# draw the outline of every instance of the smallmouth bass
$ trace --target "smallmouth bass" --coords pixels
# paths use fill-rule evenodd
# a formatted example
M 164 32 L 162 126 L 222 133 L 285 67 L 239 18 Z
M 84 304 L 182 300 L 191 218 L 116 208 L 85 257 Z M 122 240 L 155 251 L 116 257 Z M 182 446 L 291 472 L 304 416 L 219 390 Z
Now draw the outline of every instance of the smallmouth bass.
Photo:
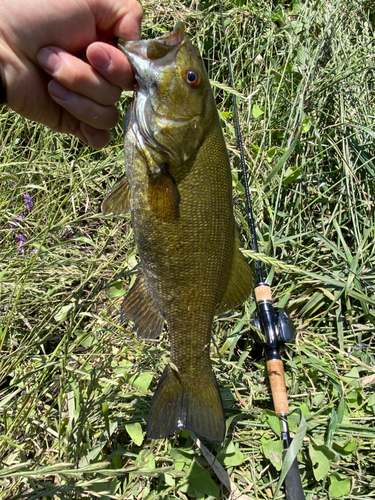
M 233 213 L 230 166 L 215 101 L 201 56 L 184 32 L 184 24 L 178 23 L 173 32 L 157 39 L 129 42 L 125 46 L 125 52 L 135 73 L 137 83 L 136 94 L 128 119 L 124 142 L 126 174 L 108 194 L 102 205 L 102 213 L 124 213 L 131 209 L 132 224 L 143 270 L 121 305 L 121 320 L 131 320 L 140 339 L 155 339 L 161 334 L 165 320 L 168 324 L 171 347 L 170 364 L 166 366 L 151 402 L 146 429 L 149 438 L 165 438 L 177 430 L 187 428 L 209 441 L 221 442 L 225 435 L 225 418 L 218 386 L 210 362 L 210 342 L 213 317 L 234 308 L 246 300 L 252 289 L 251 271 L 240 252 Z

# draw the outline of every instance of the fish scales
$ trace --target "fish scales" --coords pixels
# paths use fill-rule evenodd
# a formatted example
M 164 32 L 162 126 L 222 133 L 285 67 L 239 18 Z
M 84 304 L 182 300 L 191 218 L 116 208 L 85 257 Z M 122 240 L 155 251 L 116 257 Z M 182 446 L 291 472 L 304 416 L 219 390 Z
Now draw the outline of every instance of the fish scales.
M 184 427 L 211 441 L 222 441 L 225 434 L 225 421 L 219 390 L 210 362 L 210 341 L 214 315 L 237 306 L 249 295 L 252 285 L 251 271 L 239 250 L 233 214 L 230 167 L 216 106 L 203 63 L 198 52 L 184 33 L 184 26 L 179 23 L 171 34 L 157 39 L 126 44 L 125 50 L 136 75 L 138 86 L 124 142 L 126 175 L 104 200 L 102 208 L 104 213 L 125 211 L 131 208 L 132 223 L 143 271 L 122 305 L 122 320 L 133 320 L 139 338 L 156 338 L 161 332 L 165 319 L 168 325 L 171 348 L 171 363 L 165 368 L 151 403 L 146 430 L 149 437 L 162 438 Z

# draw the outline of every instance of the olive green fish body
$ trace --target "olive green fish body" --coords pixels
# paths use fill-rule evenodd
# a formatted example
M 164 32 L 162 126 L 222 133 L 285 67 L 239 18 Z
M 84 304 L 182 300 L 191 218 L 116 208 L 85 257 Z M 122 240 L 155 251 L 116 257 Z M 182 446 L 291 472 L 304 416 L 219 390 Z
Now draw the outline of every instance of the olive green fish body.
M 171 345 L 171 362 L 164 371 L 151 404 L 147 426 L 148 437 L 162 438 L 181 428 L 187 428 L 212 441 L 222 441 L 225 431 L 224 413 L 217 384 L 211 368 L 210 343 L 213 316 L 234 307 L 243 301 L 251 291 L 251 273 L 238 248 L 232 204 L 230 167 L 214 99 L 201 58 L 184 33 L 183 26 L 178 25 L 171 35 L 159 39 L 141 42 L 131 42 L 125 50 L 135 71 L 139 86 L 125 140 L 126 177 L 130 187 L 132 224 L 142 266 L 142 275 L 123 302 L 122 313 L 124 318 L 133 320 L 140 338 L 156 338 L 160 333 L 165 319 L 168 325 Z M 111 210 L 111 192 L 103 205 L 103 212 Z M 127 209 L 130 204 L 124 200 L 123 204 Z
M 171 345 L 171 361 L 178 366 L 181 373 L 197 373 L 203 360 L 206 367 L 209 357 L 209 349 L 203 349 L 210 341 L 213 316 L 224 294 L 228 281 L 235 241 L 234 224 L 232 209 L 231 185 L 227 157 L 219 123 L 218 123 L 202 145 L 187 174 L 177 185 L 180 196 L 179 216 L 176 220 L 169 222 L 155 216 L 148 202 L 148 178 L 145 168 L 137 168 L 144 160 L 140 153 L 137 158 L 127 169 L 127 177 L 131 186 L 136 186 L 131 190 L 132 206 L 132 222 L 147 287 L 168 322 Z M 196 350 L 204 354 L 197 357 Z

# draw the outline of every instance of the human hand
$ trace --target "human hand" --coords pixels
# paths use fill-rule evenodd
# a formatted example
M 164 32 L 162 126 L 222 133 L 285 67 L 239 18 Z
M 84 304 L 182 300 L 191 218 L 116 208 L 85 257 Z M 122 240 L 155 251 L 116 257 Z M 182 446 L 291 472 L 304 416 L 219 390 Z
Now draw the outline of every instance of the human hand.
M 122 89 L 131 89 L 134 84 L 134 77 L 126 56 L 112 45 L 116 36 L 130 40 L 139 39 L 142 9 L 137 0 L 25 0 L 18 2 L 11 0 L 0 0 L 0 65 L 1 77 L 6 89 L 8 106 L 25 117 L 44 124 L 56 131 L 75 135 L 95 149 L 103 147 L 110 141 L 109 129 L 115 126 L 118 120 L 118 112 L 114 104 L 119 100 Z

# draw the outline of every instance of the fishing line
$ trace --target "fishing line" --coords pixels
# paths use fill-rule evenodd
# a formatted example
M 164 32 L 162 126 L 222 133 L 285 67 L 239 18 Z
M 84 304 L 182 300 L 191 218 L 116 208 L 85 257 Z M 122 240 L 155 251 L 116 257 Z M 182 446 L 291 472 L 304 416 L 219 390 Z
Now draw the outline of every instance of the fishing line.
M 293 341 L 295 334 L 295 329 L 289 317 L 285 311 L 273 306 L 270 286 L 264 282 L 261 262 L 255 259 L 255 266 L 258 282 L 254 290 L 257 307 L 257 311 L 252 322 L 264 334 L 265 342 L 262 347 L 264 352 L 275 412 L 279 417 L 281 425 L 281 437 L 284 447 L 284 454 L 288 458 L 284 461 L 282 475 L 285 468 L 289 467 L 284 477 L 285 496 L 287 500 L 305 500 L 298 464 L 296 459 L 297 451 L 297 442 L 292 446 L 287 418 L 289 409 L 283 364 L 279 352 L 280 346 Z M 259 253 L 247 173 L 244 157 L 244 151 L 235 94 L 233 97 L 233 108 L 238 147 L 240 154 L 246 200 L 246 206 L 254 252 Z M 230 86 L 234 89 L 233 76 L 229 50 L 227 42 L 222 4 L 222 0 L 219 0 L 220 11 L 226 56 L 227 57 Z
M 250 193 L 246 166 L 244 156 L 244 151 L 242 139 L 242 135 L 240 131 L 239 117 L 235 95 L 232 95 L 233 108 L 235 125 L 238 147 L 240 154 L 240 158 L 243 177 L 243 182 L 245 190 L 246 205 L 249 222 L 253 248 L 256 253 L 259 253 L 256 235 L 256 231 L 253 213 Z M 225 23 L 224 21 L 222 5 L 222 1 L 219 2 L 225 49 L 228 66 L 230 88 L 234 89 L 233 75 L 232 71 L 230 55 L 226 37 Z M 263 283 L 263 276 L 261 263 L 259 260 L 255 260 L 255 267 L 259 283 Z

